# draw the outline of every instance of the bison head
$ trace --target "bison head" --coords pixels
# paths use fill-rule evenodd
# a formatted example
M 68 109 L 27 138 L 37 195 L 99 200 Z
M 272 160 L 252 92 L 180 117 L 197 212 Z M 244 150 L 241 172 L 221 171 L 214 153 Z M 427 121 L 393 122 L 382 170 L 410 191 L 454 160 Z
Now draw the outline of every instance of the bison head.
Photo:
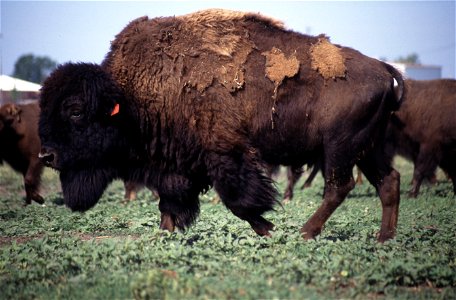
M 21 120 L 21 109 L 17 106 L 14 104 L 8 103 L 0 107 L 0 133 L 6 127 L 14 127 L 14 125 L 12 124 L 19 123 Z
M 122 106 L 124 96 L 122 92 L 111 78 L 100 66 L 91 64 L 76 64 L 68 63 L 57 68 L 43 84 L 40 103 L 41 112 L 39 124 L 39 133 L 42 144 L 40 155 L 41 160 L 47 165 L 59 171 L 65 202 L 72 210 L 86 210 L 96 204 L 106 187 L 116 176 L 119 161 L 125 156 L 127 147 L 125 131 L 129 128 L 122 128 Z

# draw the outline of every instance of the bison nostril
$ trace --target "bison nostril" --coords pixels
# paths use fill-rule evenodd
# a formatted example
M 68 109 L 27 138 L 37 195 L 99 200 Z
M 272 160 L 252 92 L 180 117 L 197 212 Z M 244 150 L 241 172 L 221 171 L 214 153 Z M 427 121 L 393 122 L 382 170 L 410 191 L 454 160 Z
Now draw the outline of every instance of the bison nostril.
M 38 156 L 41 161 L 47 166 L 52 166 L 55 161 L 56 155 L 54 151 L 52 151 L 43 148 L 40 152 Z

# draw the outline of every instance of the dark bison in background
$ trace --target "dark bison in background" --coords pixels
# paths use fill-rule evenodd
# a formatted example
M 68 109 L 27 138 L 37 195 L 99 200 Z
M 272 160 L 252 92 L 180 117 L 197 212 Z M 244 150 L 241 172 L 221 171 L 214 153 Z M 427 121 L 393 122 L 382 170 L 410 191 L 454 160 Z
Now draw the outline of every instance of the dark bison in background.
M 442 168 L 452 180 L 455 195 L 456 192 L 456 80 L 450 79 L 439 79 L 426 81 L 406 80 L 407 94 L 400 109 L 394 113 L 387 131 L 386 150 L 388 157 L 392 160 L 393 156 L 397 154 L 409 159 L 414 163 L 414 170 L 412 184 L 409 194 L 412 198 L 417 196 L 423 179 L 432 178 L 438 166 Z
M 352 49 L 331 44 L 326 36 L 312 37 L 284 29 L 282 23 L 257 14 L 222 10 L 206 10 L 184 16 L 136 19 L 117 35 L 102 65 L 69 63 L 59 67 L 46 81 L 42 89 L 40 127 L 43 161 L 59 171 L 66 204 L 73 210 L 84 211 L 96 204 L 108 184 L 116 177 L 143 183 L 157 188 L 161 215 L 160 228 L 170 230 L 188 227 L 199 214 L 199 194 L 213 186 L 226 206 L 238 217 L 247 221 L 259 235 L 269 235 L 274 225 L 261 216 L 274 207 L 277 192 L 265 172 L 265 164 L 302 165 L 322 160 L 325 179 L 324 199 L 321 206 L 302 228 L 303 238 L 308 239 L 318 235 L 326 221 L 354 186 L 352 168 L 356 162 L 377 190 L 382 201 L 383 213 L 379 242 L 395 236 L 399 204 L 399 175 L 384 158 L 380 150 L 390 113 L 400 106 L 394 91 L 394 79 L 403 87 L 401 75 L 392 67 Z
M 287 185 L 284 191 L 283 196 L 283 202 L 286 203 L 294 198 L 294 188 L 296 184 L 300 179 L 304 172 L 304 166 L 287 166 L 286 169 Z M 308 165 L 307 169 L 311 171 L 305 181 L 301 187 L 301 189 L 307 188 L 311 186 L 314 179 L 317 174 L 320 171 L 321 167 L 318 163 L 314 165 Z M 278 177 L 281 167 L 279 166 L 269 166 L 267 170 L 267 175 L 273 178 Z
M 31 204 L 32 200 L 40 204 L 45 203 L 42 197 L 39 193 L 39 189 L 42 171 L 44 166 L 41 162 L 38 157 L 40 150 L 40 140 L 38 134 L 39 106 L 37 102 L 27 104 L 14 104 L 8 103 L 0 107 L 0 163 L 3 160 L 11 166 L 15 171 L 19 172 L 23 175 L 26 194 L 25 205 Z
M 294 188 L 296 184 L 304 173 L 303 167 L 295 167 L 291 166 L 286 168 L 287 176 L 287 185 L 285 189 L 283 198 L 284 202 L 286 202 L 293 199 L 294 193 Z M 312 186 L 312 183 L 318 173 L 321 169 L 321 165 L 318 163 L 312 166 L 308 166 L 308 170 L 310 170 L 310 173 L 303 184 L 300 188 L 301 190 Z M 358 166 L 356 169 L 357 172 L 355 182 L 359 185 L 363 183 L 362 174 Z

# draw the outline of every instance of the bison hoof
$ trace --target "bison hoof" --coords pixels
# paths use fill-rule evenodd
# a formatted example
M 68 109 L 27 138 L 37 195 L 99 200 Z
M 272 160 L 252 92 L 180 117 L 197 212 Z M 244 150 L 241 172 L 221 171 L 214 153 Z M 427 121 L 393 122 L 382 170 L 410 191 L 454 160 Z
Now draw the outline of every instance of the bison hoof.
M 165 230 L 170 232 L 174 232 L 175 226 L 175 222 L 171 214 L 162 213 L 161 216 L 161 220 L 159 228 L 162 230 Z
M 271 237 L 271 235 L 270 230 L 271 232 L 274 228 L 274 224 L 272 222 L 266 221 L 268 220 L 261 218 L 263 219 L 261 223 L 257 223 L 253 225 L 252 226 L 253 230 L 259 235 L 262 236 Z
M 310 183 L 304 183 L 301 188 L 301 190 L 305 189 L 310 188 L 312 184 Z
M 417 198 L 418 194 L 419 193 L 413 190 L 412 190 L 408 192 L 408 197 L 411 198 Z
M 39 204 L 44 204 L 45 201 L 44 200 L 41 196 L 38 195 L 34 197 L 33 200 Z
M 395 234 L 396 233 L 392 232 L 388 231 L 389 232 L 382 232 L 378 233 L 377 240 L 379 243 L 383 243 L 393 238 L 394 238 Z
M 314 239 L 321 231 L 321 227 L 320 229 L 314 228 L 312 228 L 306 224 L 306 225 L 303 226 L 300 231 L 303 238 L 306 240 Z

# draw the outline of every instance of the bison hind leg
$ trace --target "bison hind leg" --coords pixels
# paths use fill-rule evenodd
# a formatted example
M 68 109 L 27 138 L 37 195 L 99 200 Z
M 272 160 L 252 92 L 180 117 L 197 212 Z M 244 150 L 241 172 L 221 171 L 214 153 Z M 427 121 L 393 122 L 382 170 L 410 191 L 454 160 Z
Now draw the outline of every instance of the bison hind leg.
M 273 229 L 274 225 L 261 216 L 264 212 L 273 210 L 273 206 L 277 203 L 277 192 L 273 185 L 272 180 L 264 174 L 263 169 L 249 154 L 243 154 L 238 153 L 231 155 L 223 155 L 215 154 L 211 155 L 207 165 L 208 171 L 213 183 L 215 189 L 226 206 L 229 209 L 239 218 L 248 222 L 256 233 L 262 236 L 270 236 L 269 231 Z
M 324 175 L 330 174 L 327 178 L 325 175 L 325 183 L 323 201 L 317 210 L 302 227 L 301 230 L 302 237 L 306 240 L 313 239 L 320 234 L 324 225 L 329 218 L 345 199 L 347 195 L 354 187 L 355 183 L 353 178 L 350 173 L 351 167 L 347 167 L 343 168 L 328 168 Z M 332 172 L 328 172 L 328 170 L 332 170 Z
M 382 219 L 380 231 L 377 239 L 380 242 L 384 242 L 394 237 L 395 236 L 398 220 L 400 197 L 400 174 L 390 166 L 384 162 L 373 158 L 371 159 L 364 159 L 359 162 L 358 165 L 363 173 L 371 184 L 376 188 L 382 204 Z
M 422 183 L 425 178 L 428 178 L 433 175 L 438 165 L 438 161 L 441 154 L 441 150 L 434 147 L 423 143 L 420 147 L 419 152 L 414 164 L 414 170 L 412 182 L 412 187 L 409 192 L 409 197 L 415 198 L 418 196 L 420 189 Z

